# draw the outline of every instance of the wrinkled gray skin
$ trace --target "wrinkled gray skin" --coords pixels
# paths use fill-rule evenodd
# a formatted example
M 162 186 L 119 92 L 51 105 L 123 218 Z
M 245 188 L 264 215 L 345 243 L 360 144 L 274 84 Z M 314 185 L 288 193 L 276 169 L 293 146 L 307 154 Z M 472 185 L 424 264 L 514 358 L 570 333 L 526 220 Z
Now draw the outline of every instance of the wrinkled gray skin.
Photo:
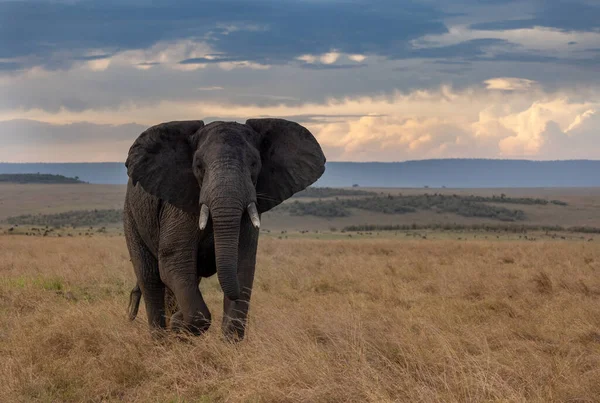
M 211 322 L 211 314 L 199 290 L 199 279 L 217 274 L 224 296 L 223 333 L 230 339 L 239 340 L 244 337 L 254 275 L 259 232 L 251 221 L 247 206 L 255 203 L 259 216 L 317 180 L 324 173 L 325 158 L 318 143 L 309 131 L 296 123 L 280 119 L 252 119 L 243 124 L 228 122 L 214 122 L 205 126 L 202 121 L 181 121 L 164 123 L 150 128 L 140 135 L 130 149 L 126 164 L 129 177 L 124 209 L 124 226 L 127 244 L 138 283 L 130 294 L 129 317 L 134 320 L 143 295 L 150 327 L 156 335 L 167 326 L 165 301 L 174 300 L 178 309 L 170 319 L 170 328 L 199 334 L 207 330 Z M 201 205 L 206 205 L 210 214 L 205 229 L 199 229 Z

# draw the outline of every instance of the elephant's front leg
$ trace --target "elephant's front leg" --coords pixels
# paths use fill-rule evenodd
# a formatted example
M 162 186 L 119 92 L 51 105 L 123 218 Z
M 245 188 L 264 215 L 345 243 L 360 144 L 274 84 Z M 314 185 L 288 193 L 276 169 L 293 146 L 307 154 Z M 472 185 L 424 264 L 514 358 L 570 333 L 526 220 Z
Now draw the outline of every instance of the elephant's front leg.
M 222 329 L 225 337 L 230 340 L 235 341 L 241 341 L 244 337 L 247 324 L 247 317 L 249 309 L 254 277 L 256 261 L 256 256 L 259 232 L 251 224 L 247 216 L 243 217 L 240 235 L 238 261 L 238 279 L 240 287 L 240 300 L 232 301 L 224 296 L 224 311 Z
M 211 321 L 211 314 L 200 292 L 198 285 L 198 277 L 196 272 L 195 263 L 192 259 L 187 259 L 183 256 L 188 255 L 187 251 L 180 251 L 175 254 L 170 256 L 161 256 L 159 263 L 161 274 L 161 278 L 166 285 L 172 290 L 176 298 L 179 311 L 173 315 L 170 322 L 171 328 L 176 331 L 185 330 L 197 335 L 203 333 L 210 327 Z M 189 252 L 189 256 L 193 253 Z
M 171 330 L 187 330 L 194 334 L 200 334 L 207 330 L 211 323 L 211 315 L 198 287 L 199 281 L 197 270 L 197 241 L 189 234 L 194 234 L 195 228 L 185 228 L 192 225 L 182 220 L 177 226 L 179 232 L 171 231 L 160 240 L 159 251 L 159 268 L 161 279 L 174 294 L 179 310 L 171 319 Z

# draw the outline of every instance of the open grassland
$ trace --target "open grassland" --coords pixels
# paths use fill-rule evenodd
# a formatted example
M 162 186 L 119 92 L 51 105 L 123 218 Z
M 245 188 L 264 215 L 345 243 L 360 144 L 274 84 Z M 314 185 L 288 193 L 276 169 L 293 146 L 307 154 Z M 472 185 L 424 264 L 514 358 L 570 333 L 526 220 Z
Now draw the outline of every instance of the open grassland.
M 63 184 L 12 184 L 0 183 L 0 220 L 13 216 L 17 216 L 25 214 L 49 214 L 60 213 L 75 210 L 106 209 L 122 209 L 125 195 L 126 187 L 122 185 Z
M 149 339 L 143 306 L 135 323 L 127 322 L 125 311 L 134 278 L 123 238 L 102 236 L 72 238 L 0 236 L 0 402 L 60 401 L 319 402 L 353 401 L 460 402 L 597 402 L 600 394 L 600 246 L 595 242 L 547 240 L 537 242 L 474 240 L 422 240 L 376 239 L 355 241 L 261 238 L 248 339 L 234 346 L 220 340 L 221 292 L 214 277 L 200 285 L 213 315 L 214 325 L 205 336 L 182 341 L 170 337 L 160 343 Z

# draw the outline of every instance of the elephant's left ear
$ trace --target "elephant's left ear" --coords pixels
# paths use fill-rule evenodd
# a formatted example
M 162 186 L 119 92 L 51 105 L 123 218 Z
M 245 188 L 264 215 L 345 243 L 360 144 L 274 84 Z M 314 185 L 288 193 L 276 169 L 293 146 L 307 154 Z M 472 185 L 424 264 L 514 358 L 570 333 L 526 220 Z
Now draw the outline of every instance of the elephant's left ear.
M 262 169 L 257 180 L 258 211 L 262 213 L 271 209 L 298 192 L 313 184 L 324 173 L 326 159 L 319 144 L 312 134 L 304 127 L 294 122 L 281 119 L 267 119 L 250 119 L 245 123 L 261 136 L 260 150 L 262 162 Z

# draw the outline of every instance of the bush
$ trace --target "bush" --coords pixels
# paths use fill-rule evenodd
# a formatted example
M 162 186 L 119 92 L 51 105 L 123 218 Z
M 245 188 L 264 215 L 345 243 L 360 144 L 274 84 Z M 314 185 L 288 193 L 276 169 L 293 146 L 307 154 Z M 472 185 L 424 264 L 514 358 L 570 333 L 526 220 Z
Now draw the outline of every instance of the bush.
M 402 214 L 416 212 L 420 210 L 430 210 L 442 213 L 452 213 L 466 217 L 476 217 L 489 218 L 504 221 L 520 221 L 526 219 L 525 214 L 522 210 L 508 209 L 504 207 L 486 204 L 482 201 L 492 201 L 492 198 L 483 198 L 481 202 L 473 196 L 464 197 L 453 195 L 428 194 L 411 196 L 393 195 L 373 196 L 338 200 L 314 201 L 307 203 L 296 202 L 282 206 L 282 209 L 286 209 L 293 215 L 311 215 L 325 217 L 339 217 L 351 215 L 349 209 L 357 209 L 388 214 Z
M 303 203 L 296 201 L 283 207 L 292 215 L 300 216 L 311 215 L 319 217 L 344 217 L 351 214 L 342 206 L 337 202 L 309 202 Z
M 476 231 L 495 232 L 518 233 L 527 233 L 527 231 L 564 232 L 594 234 L 600 234 L 600 228 L 594 227 L 564 227 L 556 225 L 552 226 L 536 225 L 495 224 L 468 224 L 446 223 L 422 224 L 411 223 L 413 224 L 385 225 L 377 225 L 369 224 L 345 226 L 342 231 L 356 232 L 361 231 L 365 232 L 374 231 L 398 231 L 421 230 L 456 231 Z
M 368 191 L 358 190 L 350 190 L 339 188 L 333 188 L 325 187 L 321 188 L 317 187 L 309 187 L 304 190 L 294 194 L 293 198 L 325 198 L 339 196 L 367 196 L 376 195 L 377 193 Z

